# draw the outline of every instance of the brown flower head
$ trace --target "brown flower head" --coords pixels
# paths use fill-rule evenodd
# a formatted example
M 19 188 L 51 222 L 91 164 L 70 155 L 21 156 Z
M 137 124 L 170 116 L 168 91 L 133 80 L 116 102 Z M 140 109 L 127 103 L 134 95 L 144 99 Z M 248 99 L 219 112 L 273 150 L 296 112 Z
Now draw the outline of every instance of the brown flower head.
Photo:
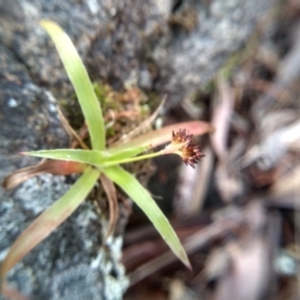
M 196 163 L 201 160 L 202 157 L 204 157 L 204 154 L 202 153 L 199 145 L 195 145 L 192 140 L 192 135 L 187 133 L 186 129 L 180 129 L 175 133 L 173 130 L 172 135 L 172 140 L 171 144 L 166 147 L 169 151 L 177 154 L 180 155 L 183 160 L 184 163 L 193 167 L 194 168 Z
M 174 133 L 174 131 L 172 131 L 172 143 L 175 144 L 185 143 L 186 144 L 191 142 L 192 140 L 192 135 L 187 133 L 186 129 L 179 129 L 178 132 Z
M 191 141 L 189 144 L 184 147 L 183 147 L 181 156 L 183 161 L 186 165 L 189 165 L 194 168 L 196 163 L 201 160 L 201 158 L 205 156 L 201 151 L 200 146 L 198 145 L 194 145 Z

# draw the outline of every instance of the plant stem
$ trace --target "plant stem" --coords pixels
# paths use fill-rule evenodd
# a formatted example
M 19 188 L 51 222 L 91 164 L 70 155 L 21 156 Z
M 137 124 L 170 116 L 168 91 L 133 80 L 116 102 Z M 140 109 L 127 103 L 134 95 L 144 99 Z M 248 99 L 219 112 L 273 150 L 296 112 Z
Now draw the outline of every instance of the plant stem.
M 161 155 L 168 154 L 163 151 L 159 151 L 159 152 L 152 153 L 135 157 L 127 158 L 125 159 L 115 160 L 108 162 L 107 162 L 102 165 L 101 164 L 101 168 L 112 166 L 120 164 L 129 163 L 142 160 L 147 159 L 153 158 Z

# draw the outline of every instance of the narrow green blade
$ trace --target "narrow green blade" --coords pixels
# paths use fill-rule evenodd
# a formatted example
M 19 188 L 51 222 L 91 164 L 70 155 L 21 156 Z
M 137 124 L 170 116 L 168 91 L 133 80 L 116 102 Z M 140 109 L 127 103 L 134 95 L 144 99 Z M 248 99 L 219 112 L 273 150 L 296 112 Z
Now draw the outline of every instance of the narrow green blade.
M 105 149 L 105 128 L 101 108 L 88 74 L 76 49 L 68 35 L 55 23 L 48 20 L 42 20 L 41 24 L 51 37 L 56 47 L 69 78 L 75 90 L 77 96 L 85 119 L 87 124 L 93 149 L 100 150 Z
M 92 150 L 76 149 L 54 149 L 52 150 L 42 150 L 26 152 L 22 152 L 23 155 L 45 158 L 60 160 L 71 161 L 79 162 L 94 165 L 100 164 L 104 161 L 110 157 L 109 152 L 105 151 Z
M 115 152 L 94 150 L 74 149 L 62 149 L 46 150 L 42 150 L 26 152 L 22 152 L 21 154 L 25 155 L 59 160 L 72 161 L 84 163 L 96 166 L 101 168 L 105 163 L 111 162 L 118 161 L 122 159 L 129 159 L 147 150 L 147 147 L 141 146 L 143 147 L 138 147 L 134 148 L 126 149 L 120 152 Z
M 88 167 L 81 177 L 76 182 L 65 194 L 50 207 L 46 210 L 32 223 L 26 228 L 13 244 L 1 265 L 1 273 L 0 279 L 4 280 L 7 273 L 12 268 L 26 255 L 72 214 L 83 201 L 93 187 L 101 173 L 92 167 Z
M 132 199 L 145 213 L 174 253 L 187 267 L 191 269 L 189 261 L 185 251 L 176 234 L 169 222 L 150 195 L 148 191 L 140 184 L 136 178 L 119 166 L 116 166 L 103 169 L 103 173 L 110 179 L 122 188 Z

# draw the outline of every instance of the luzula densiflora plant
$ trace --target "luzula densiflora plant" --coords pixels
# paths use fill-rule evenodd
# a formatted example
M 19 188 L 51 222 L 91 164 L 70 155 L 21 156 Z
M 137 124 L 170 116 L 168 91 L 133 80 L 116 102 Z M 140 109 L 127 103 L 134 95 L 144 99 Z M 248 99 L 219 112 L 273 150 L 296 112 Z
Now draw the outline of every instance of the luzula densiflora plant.
M 204 156 L 199 147 L 193 142 L 192 135 L 198 135 L 212 132 L 212 126 L 206 122 L 194 121 L 171 125 L 155 131 L 151 131 L 133 138 L 125 143 L 119 143 L 106 147 L 105 128 L 101 107 L 98 100 L 86 70 L 73 44 L 68 36 L 56 23 L 49 21 L 42 21 L 41 25 L 48 33 L 54 42 L 66 71 L 76 93 L 89 133 L 91 149 L 87 147 L 83 141 L 78 141 L 86 149 L 60 149 L 25 152 L 21 154 L 40 157 L 46 159 L 38 165 L 15 171 L 5 179 L 3 185 L 7 188 L 12 188 L 21 183 L 27 178 L 43 173 L 60 174 L 66 175 L 77 173 L 83 173 L 72 186 L 69 191 L 35 219 L 31 225 L 23 231 L 11 247 L 2 263 L 0 272 L 2 293 L 9 297 L 18 297 L 23 300 L 27 298 L 8 286 L 5 280 L 7 273 L 26 255 L 72 214 L 85 199 L 96 183 L 100 179 L 108 198 L 111 218 L 116 217 L 116 196 L 112 194 L 114 184 L 118 185 L 145 213 L 173 252 L 187 267 L 191 268 L 187 255 L 175 232 L 167 219 L 160 210 L 149 193 L 134 176 L 124 169 L 121 164 L 150 158 L 161 155 L 176 154 L 180 156 L 185 164 L 194 167 L 199 160 Z M 168 144 L 164 149 L 156 152 L 143 154 L 142 153 L 161 144 Z M 112 234 L 115 221 L 110 223 L 107 234 Z

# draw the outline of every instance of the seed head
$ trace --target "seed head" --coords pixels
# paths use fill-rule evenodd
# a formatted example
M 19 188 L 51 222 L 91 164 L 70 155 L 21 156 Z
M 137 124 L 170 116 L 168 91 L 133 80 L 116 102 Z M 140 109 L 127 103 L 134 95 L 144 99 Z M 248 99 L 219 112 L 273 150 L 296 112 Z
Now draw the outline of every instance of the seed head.
M 172 143 L 176 144 L 185 143 L 190 143 L 192 140 L 192 135 L 188 134 L 186 130 L 187 129 L 179 129 L 178 132 L 174 133 L 174 131 L 172 131 Z
M 183 161 L 186 165 L 190 165 L 191 167 L 195 168 L 195 164 L 197 164 L 197 162 L 201 160 L 201 158 L 205 156 L 201 151 L 200 147 L 199 145 L 195 145 L 191 143 L 190 142 L 187 146 L 183 147 L 181 156 Z
M 188 165 L 192 166 L 194 169 L 196 163 L 202 159 L 200 158 L 204 157 L 204 155 L 201 151 L 201 149 L 199 145 L 195 145 L 192 140 L 192 135 L 187 133 L 186 129 L 180 129 L 175 133 L 173 130 L 172 135 L 172 141 L 170 145 L 167 147 L 175 149 L 174 153 L 176 153 L 181 156 L 182 159 L 185 164 Z

